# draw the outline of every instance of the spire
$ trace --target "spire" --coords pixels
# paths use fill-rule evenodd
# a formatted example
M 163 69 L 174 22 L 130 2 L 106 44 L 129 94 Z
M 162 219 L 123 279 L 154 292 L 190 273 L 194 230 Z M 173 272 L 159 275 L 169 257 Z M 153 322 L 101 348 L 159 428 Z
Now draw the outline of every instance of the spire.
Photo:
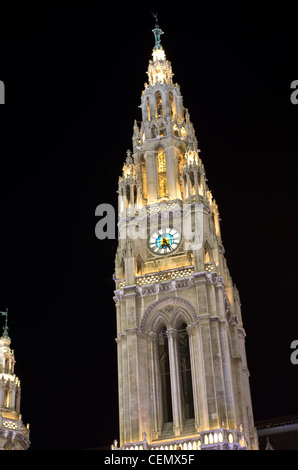
M 160 28 L 158 24 L 158 17 L 156 12 L 156 14 L 152 13 L 152 14 L 155 19 L 155 29 L 152 30 L 153 33 L 155 37 L 155 46 L 154 48 L 155 50 L 160 49 L 162 48 L 160 40 L 160 36 L 165 33 L 160 29 Z
M 274 449 L 271 444 L 268 437 L 267 438 L 266 443 L 265 450 L 274 450 Z
M 19 378 L 14 374 L 15 359 L 14 352 L 10 346 L 11 341 L 8 335 L 8 309 L 5 311 L 0 311 L 0 315 L 5 316 L 5 323 L 3 329 L 3 333 L 0 339 L 0 450 L 27 450 L 30 444 L 29 437 L 29 426 L 25 427 L 20 412 L 21 386 Z

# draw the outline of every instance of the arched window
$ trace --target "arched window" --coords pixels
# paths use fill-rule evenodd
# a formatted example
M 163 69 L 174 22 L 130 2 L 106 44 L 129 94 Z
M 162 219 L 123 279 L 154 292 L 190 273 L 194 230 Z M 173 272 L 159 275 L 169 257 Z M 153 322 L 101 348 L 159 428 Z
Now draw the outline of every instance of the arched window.
M 207 241 L 204 246 L 204 263 L 208 263 L 212 261 L 212 256 L 210 247 Z
M 167 195 L 167 186 L 166 167 L 166 163 L 165 154 L 163 148 L 159 148 L 157 156 L 158 174 L 159 193 L 159 197 L 166 197 Z
M 127 208 L 130 207 L 131 197 L 130 185 L 128 183 L 126 186 L 126 206 Z
M 175 111 L 174 100 L 172 92 L 169 92 L 169 102 L 171 114 L 172 121 L 174 119 L 175 115 Z
M 186 197 L 186 194 L 183 194 L 184 187 L 183 187 L 182 168 L 184 166 L 185 160 L 183 149 L 180 146 L 178 149 L 178 169 L 179 181 L 181 196 Z
M 9 387 L 7 386 L 5 390 L 4 405 L 5 408 L 9 408 Z
M 5 373 L 9 373 L 9 356 L 7 352 L 5 355 Z
M 179 129 L 177 124 L 174 124 L 173 128 L 174 134 L 175 136 L 179 137 Z
M 190 183 L 191 191 L 191 195 L 195 195 L 195 188 L 194 173 L 192 170 L 190 173 Z
M 156 109 L 156 117 L 161 117 L 162 115 L 162 97 L 160 92 L 158 90 L 155 95 Z
M 147 103 L 147 109 L 148 119 L 149 121 L 151 120 L 150 107 L 149 98 L 148 96 L 146 101 Z
M 181 137 L 187 138 L 185 137 L 187 137 L 187 133 L 185 127 L 181 127 Z
M 143 263 L 142 259 L 140 255 L 137 256 L 136 265 L 136 275 L 138 276 L 142 275 L 142 267 Z
M 151 138 L 155 138 L 157 135 L 157 128 L 154 124 L 154 126 L 152 126 L 151 131 Z
M 166 333 L 166 328 L 164 327 L 159 334 L 158 350 L 159 364 L 161 386 L 162 406 L 162 411 L 163 423 L 173 422 L 172 404 L 171 391 L 170 368 L 169 360 L 169 356 L 168 339 Z
M 161 137 L 165 135 L 166 131 L 166 128 L 164 124 L 160 126 L 159 130 L 159 134 Z
M 199 194 L 202 195 L 203 195 L 203 184 L 202 177 L 201 173 L 198 173 L 198 184 Z
M 146 163 L 144 157 L 144 155 L 142 155 L 140 159 L 141 167 L 142 186 L 142 193 L 143 197 L 147 199 L 147 178 L 146 167 Z
M 190 419 L 194 418 L 194 413 L 193 390 L 192 386 L 191 365 L 190 358 L 189 341 L 188 334 L 186 328 L 186 324 L 182 324 L 178 331 L 178 335 L 177 339 L 178 343 L 178 349 L 180 365 L 181 380 L 182 388 L 182 395 L 181 397 L 183 414 L 184 420 Z

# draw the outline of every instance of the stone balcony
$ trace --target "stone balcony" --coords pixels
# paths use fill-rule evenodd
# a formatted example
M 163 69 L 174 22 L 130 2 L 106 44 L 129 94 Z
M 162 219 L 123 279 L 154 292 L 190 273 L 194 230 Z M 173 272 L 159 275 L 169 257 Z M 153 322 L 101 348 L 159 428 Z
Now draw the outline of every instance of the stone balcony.
M 121 447 L 117 447 L 117 440 L 111 447 L 112 450 L 149 450 L 153 451 L 158 450 L 166 451 L 187 450 L 247 450 L 247 446 L 244 434 L 240 426 L 240 432 L 236 429 L 229 430 L 224 427 L 218 429 L 203 431 L 195 436 L 183 437 L 155 442 L 148 443 L 145 432 L 143 436 L 143 441 L 125 444 Z
M 170 270 L 159 272 L 147 274 L 140 276 L 136 276 L 135 280 L 137 286 L 142 286 L 154 284 L 166 281 L 170 281 L 185 278 L 191 276 L 194 272 L 194 266 L 187 266 L 185 267 L 177 268 Z M 208 274 L 217 270 L 216 266 L 214 262 L 205 263 L 205 270 Z M 114 278 L 115 282 L 116 282 L 117 290 L 121 289 L 126 286 L 125 279 L 118 279 Z
M 7 448 L 6 446 L 9 445 L 9 448 L 14 449 L 26 449 L 30 446 L 29 433 L 30 435 L 29 427 L 30 426 L 26 427 L 21 419 L 11 419 L 4 417 L 0 410 L 0 449 Z

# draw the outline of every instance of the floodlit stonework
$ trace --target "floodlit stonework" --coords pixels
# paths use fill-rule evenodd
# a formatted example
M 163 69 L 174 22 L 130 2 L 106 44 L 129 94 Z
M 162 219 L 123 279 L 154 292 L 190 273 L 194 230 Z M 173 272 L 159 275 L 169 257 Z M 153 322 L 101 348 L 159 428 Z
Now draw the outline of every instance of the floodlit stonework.
M 0 450 L 24 450 L 28 449 L 30 445 L 29 436 L 29 425 L 25 426 L 22 420 L 22 416 L 20 413 L 21 389 L 20 381 L 14 373 L 15 358 L 14 357 L 14 351 L 10 349 L 11 340 L 8 335 L 7 323 L 2 336 L 0 339 Z
M 115 298 L 117 317 L 117 330 L 120 442 L 113 445 L 113 449 L 258 449 L 258 441 L 254 423 L 245 348 L 245 333 L 242 321 L 239 293 L 230 276 L 226 261 L 221 237 L 218 207 L 208 186 L 198 144 L 188 110 L 184 108 L 179 85 L 173 83 L 172 68 L 160 43 L 161 29 L 155 24 L 155 45 L 148 69 L 148 81 L 141 97 L 142 122 L 133 124 L 133 151 L 128 151 L 119 182 L 119 240 L 115 263 Z

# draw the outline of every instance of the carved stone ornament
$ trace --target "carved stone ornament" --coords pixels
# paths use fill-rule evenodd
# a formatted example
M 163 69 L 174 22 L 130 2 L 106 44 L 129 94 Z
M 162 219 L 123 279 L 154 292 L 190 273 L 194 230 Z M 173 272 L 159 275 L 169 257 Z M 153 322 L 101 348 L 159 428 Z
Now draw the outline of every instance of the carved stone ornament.
M 159 300 L 151 303 L 144 312 L 140 327 L 140 331 L 145 331 L 150 330 L 150 324 L 155 314 L 161 311 L 164 311 L 166 315 L 172 316 L 178 310 L 183 310 L 189 318 L 188 324 L 192 323 L 198 319 L 197 313 L 195 309 L 190 302 L 180 297 L 166 297 Z M 166 309 L 171 307 L 173 309 L 170 311 Z

